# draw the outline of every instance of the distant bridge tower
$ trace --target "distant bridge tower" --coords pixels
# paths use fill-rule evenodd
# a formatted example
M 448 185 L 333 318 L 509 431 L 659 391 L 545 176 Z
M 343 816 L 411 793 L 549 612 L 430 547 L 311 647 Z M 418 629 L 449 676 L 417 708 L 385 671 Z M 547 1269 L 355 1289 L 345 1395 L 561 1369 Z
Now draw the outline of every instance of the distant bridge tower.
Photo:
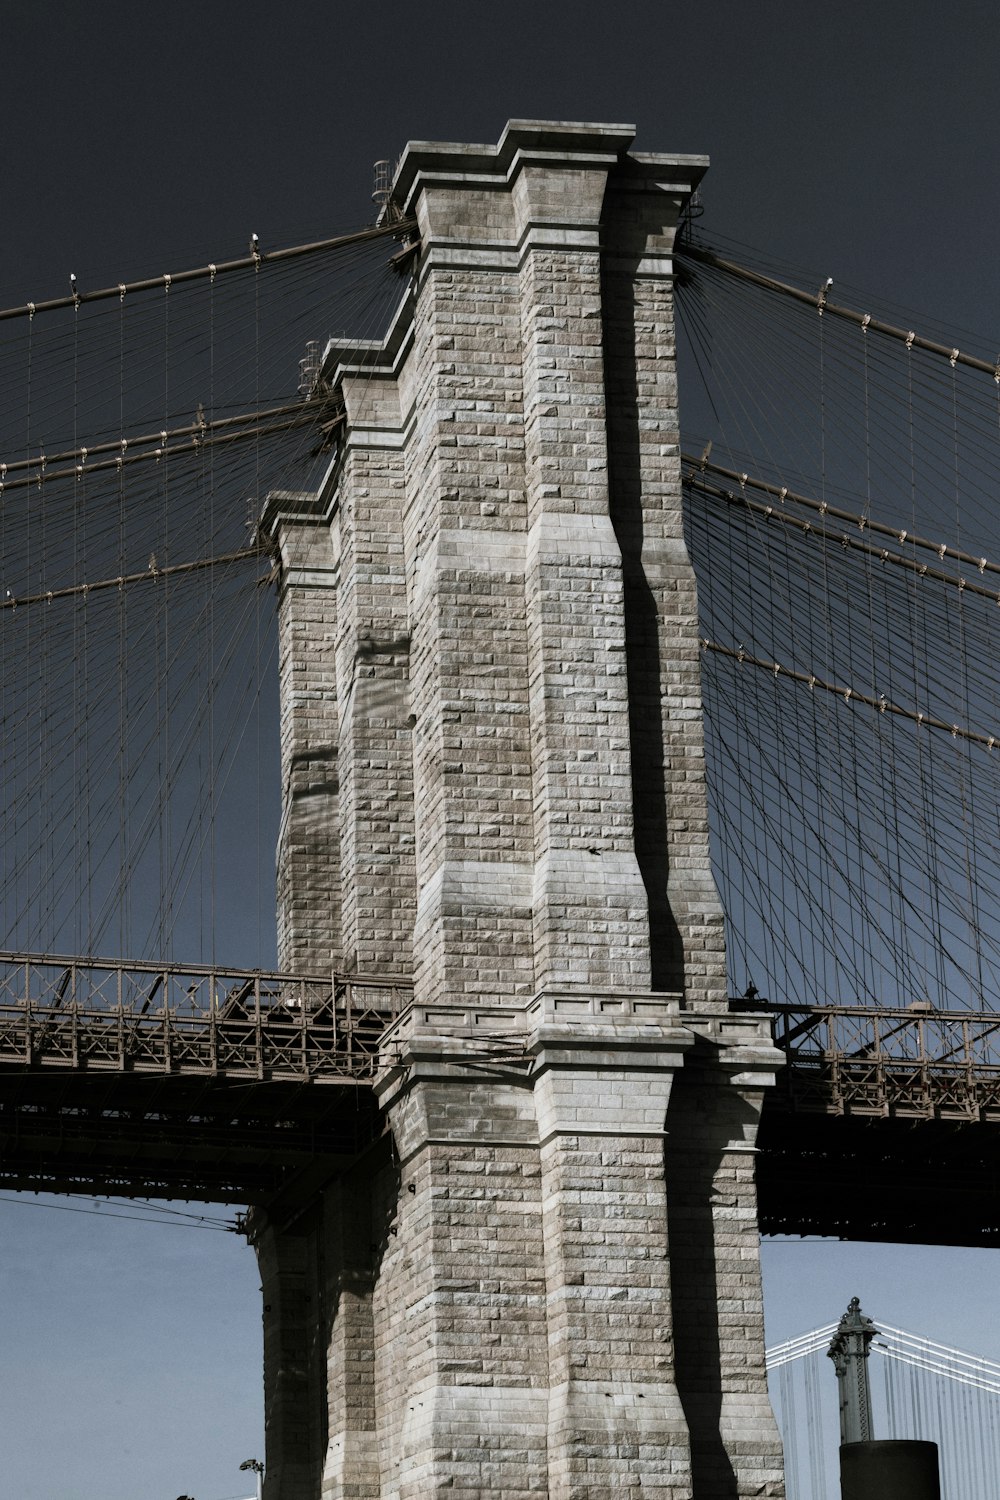
M 496 147 L 411 143 L 398 164 L 389 203 L 420 226 L 411 294 L 381 345 L 341 343 L 326 350 L 320 377 L 342 395 L 346 415 L 335 463 L 318 494 L 273 496 L 265 520 L 280 545 L 284 814 L 278 860 L 282 964 L 412 976 L 414 1002 L 386 1038 L 377 1093 L 389 1131 L 293 1219 L 276 1212 L 256 1230 L 264 1293 L 268 1500 L 459 1497 L 744 1497 L 783 1494 L 779 1442 L 766 1395 L 753 1155 L 758 1109 L 778 1058 L 759 1019 L 728 1010 L 721 914 L 709 866 L 694 582 L 682 536 L 670 250 L 679 216 L 706 166 L 704 158 L 629 154 L 631 127 L 512 122 Z

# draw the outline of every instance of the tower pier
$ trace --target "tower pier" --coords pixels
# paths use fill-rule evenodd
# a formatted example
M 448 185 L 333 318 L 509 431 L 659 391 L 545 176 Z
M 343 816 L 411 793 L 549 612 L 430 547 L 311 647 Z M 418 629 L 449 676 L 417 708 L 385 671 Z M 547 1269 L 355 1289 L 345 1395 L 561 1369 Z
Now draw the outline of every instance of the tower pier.
M 411 287 L 384 342 L 330 344 L 318 378 L 342 398 L 345 417 L 327 479 L 316 496 L 272 495 L 264 520 L 281 549 L 282 754 L 286 798 L 279 855 L 281 962 L 412 978 L 414 1002 L 384 1036 L 377 1092 L 387 1130 L 364 1157 L 296 1214 L 257 1219 L 265 1311 L 267 1500 L 419 1500 L 436 1493 L 578 1500 L 634 1491 L 668 1500 L 782 1495 L 780 1448 L 766 1392 L 753 1156 L 761 1099 L 779 1059 L 761 1019 L 729 1010 L 721 913 L 709 865 L 695 586 L 682 529 L 671 252 L 679 219 L 707 164 L 702 157 L 631 154 L 631 126 L 511 122 L 496 146 L 411 143 L 398 164 L 387 209 L 418 222 Z

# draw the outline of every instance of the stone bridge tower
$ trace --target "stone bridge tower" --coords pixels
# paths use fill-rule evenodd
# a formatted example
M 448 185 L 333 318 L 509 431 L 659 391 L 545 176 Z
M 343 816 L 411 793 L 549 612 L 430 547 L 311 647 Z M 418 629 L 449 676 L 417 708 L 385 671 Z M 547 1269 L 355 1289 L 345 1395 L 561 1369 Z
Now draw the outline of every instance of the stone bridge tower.
M 343 396 L 345 419 L 336 460 L 318 494 L 272 496 L 267 521 L 281 547 L 282 712 L 285 802 L 278 864 L 282 963 L 294 969 L 372 971 L 413 980 L 413 1003 L 386 1038 L 377 1090 L 387 1133 L 292 1222 L 277 1215 L 257 1227 L 265 1306 L 268 1500 L 425 1500 L 428 1496 L 585 1499 L 622 1494 L 707 1500 L 782 1494 L 780 1448 L 765 1389 L 753 1150 L 760 1102 L 778 1058 L 759 1019 L 728 1009 L 721 914 L 709 867 L 695 587 L 682 536 L 671 253 L 678 218 L 707 164 L 701 157 L 630 154 L 631 127 L 512 122 L 496 146 L 411 143 L 398 164 L 389 207 L 419 221 L 411 289 L 384 343 L 329 346 L 320 377 Z

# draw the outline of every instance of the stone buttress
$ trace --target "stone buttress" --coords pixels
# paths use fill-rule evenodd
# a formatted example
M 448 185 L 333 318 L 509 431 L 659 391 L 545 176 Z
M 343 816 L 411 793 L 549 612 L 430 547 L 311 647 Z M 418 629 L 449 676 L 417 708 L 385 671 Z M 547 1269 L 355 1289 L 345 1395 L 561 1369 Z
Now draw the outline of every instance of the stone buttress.
M 390 1131 L 292 1223 L 264 1221 L 257 1238 L 264 1285 L 269 1500 L 417 1500 L 436 1494 L 577 1500 L 635 1492 L 665 1500 L 782 1495 L 780 1447 L 766 1394 L 753 1154 L 759 1106 L 778 1059 L 761 1019 L 728 1009 L 721 913 L 709 866 L 695 587 L 682 530 L 671 253 L 678 219 L 707 164 L 702 158 L 630 154 L 631 127 L 511 122 L 496 147 L 411 143 L 398 164 L 388 211 L 415 217 L 420 241 L 399 313 L 383 343 L 329 345 L 320 377 L 345 403 L 339 447 L 319 494 L 272 496 L 266 520 L 280 546 L 284 813 L 279 860 L 282 963 L 313 971 L 333 966 L 413 980 L 413 1003 L 385 1036 L 377 1092 Z

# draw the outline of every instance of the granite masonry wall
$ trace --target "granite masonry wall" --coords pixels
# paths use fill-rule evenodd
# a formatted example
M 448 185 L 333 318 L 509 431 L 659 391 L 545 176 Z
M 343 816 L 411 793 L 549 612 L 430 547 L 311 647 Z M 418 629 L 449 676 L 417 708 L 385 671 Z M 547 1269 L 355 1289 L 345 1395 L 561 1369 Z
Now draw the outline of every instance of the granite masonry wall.
M 632 1492 L 660 1500 L 728 1500 L 783 1495 L 780 1448 L 766 1393 L 752 1151 L 760 1102 L 778 1059 L 761 1019 L 728 1009 L 721 914 L 709 867 L 695 584 L 682 537 L 671 253 L 678 219 L 706 164 L 701 158 L 631 154 L 632 127 L 511 122 L 496 147 L 411 143 L 399 163 L 388 210 L 416 217 L 420 244 L 399 313 L 384 343 L 329 345 L 320 378 L 342 394 L 346 417 L 327 481 L 316 496 L 272 496 L 265 518 L 281 548 L 282 743 L 285 791 L 278 887 L 283 964 L 412 977 L 414 1003 L 386 1035 L 377 1090 L 388 1133 L 293 1224 L 259 1222 L 257 1240 L 264 1285 L 268 1500 L 416 1500 L 437 1494 L 586 1500 Z

